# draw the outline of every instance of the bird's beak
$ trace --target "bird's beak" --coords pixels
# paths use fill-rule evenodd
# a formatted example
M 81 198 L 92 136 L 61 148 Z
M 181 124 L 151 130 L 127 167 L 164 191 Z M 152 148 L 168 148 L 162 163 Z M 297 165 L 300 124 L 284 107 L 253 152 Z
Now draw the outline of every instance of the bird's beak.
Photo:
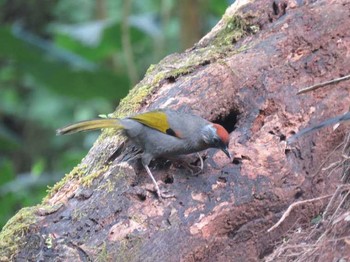
M 229 152 L 227 147 L 223 148 L 220 149 L 227 155 L 227 156 L 231 161 L 232 158 L 230 152 Z

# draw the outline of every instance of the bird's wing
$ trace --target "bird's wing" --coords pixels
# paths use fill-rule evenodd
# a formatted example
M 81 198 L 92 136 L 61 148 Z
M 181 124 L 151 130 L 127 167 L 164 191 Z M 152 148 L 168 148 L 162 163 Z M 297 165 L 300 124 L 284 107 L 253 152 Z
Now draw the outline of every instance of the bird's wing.
M 144 125 L 169 135 L 180 138 L 180 137 L 176 132 L 176 131 L 171 128 L 168 121 L 166 112 L 161 111 L 153 111 L 144 113 L 142 113 L 128 118 L 134 120 Z

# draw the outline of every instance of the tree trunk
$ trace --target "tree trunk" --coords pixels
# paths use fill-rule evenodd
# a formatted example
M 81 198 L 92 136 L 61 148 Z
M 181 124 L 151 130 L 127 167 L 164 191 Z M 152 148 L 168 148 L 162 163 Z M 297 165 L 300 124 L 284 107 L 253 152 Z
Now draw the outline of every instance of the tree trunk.
M 280 226 L 268 233 L 268 229 L 278 220 L 292 202 L 332 194 L 340 180 L 340 175 L 328 176 L 319 171 L 322 162 L 336 159 L 328 156 L 332 151 L 341 152 L 337 146 L 343 139 L 347 129 L 344 123 L 334 132 L 329 128 L 303 136 L 293 148 L 286 145 L 286 138 L 300 129 L 346 111 L 350 103 L 348 81 L 301 95 L 296 95 L 299 88 L 348 74 L 350 66 L 350 38 L 349 21 L 350 5 L 347 0 L 287 1 L 256 0 L 252 1 L 235 1 L 214 29 L 191 49 L 183 53 L 170 55 L 148 70 L 146 76 L 130 93 L 114 113 L 118 118 L 135 112 L 165 107 L 193 112 L 207 119 L 224 125 L 230 132 L 230 150 L 234 157 L 232 163 L 220 152 L 211 149 L 201 154 L 205 159 L 204 173 L 193 177 L 188 170 L 161 160 L 155 161 L 152 171 L 161 188 L 171 191 L 176 197 L 160 202 L 154 193 L 152 183 L 144 170 L 138 166 L 136 161 L 124 161 L 133 149 L 131 145 L 121 146 L 122 138 L 111 130 L 105 130 L 87 155 L 77 167 L 52 189 L 42 204 L 22 210 L 8 222 L 0 236 L 0 260 L 37 261 L 253 261 L 265 258 L 272 253 L 277 242 L 283 242 L 287 233 L 307 225 L 324 209 L 328 199 L 317 201 L 293 211 Z M 350 254 L 349 244 L 343 248 L 330 250 L 328 261 Z M 186 161 L 198 162 L 196 156 L 187 156 Z M 117 157 L 114 161 L 108 162 L 112 155 Z

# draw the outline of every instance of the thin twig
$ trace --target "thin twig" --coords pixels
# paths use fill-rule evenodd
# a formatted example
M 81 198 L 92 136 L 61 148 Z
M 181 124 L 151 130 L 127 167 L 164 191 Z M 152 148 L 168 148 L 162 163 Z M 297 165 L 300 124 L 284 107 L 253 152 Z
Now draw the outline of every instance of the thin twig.
M 299 205 L 320 200 L 331 197 L 334 194 L 330 194 L 330 195 L 323 196 L 316 198 L 299 201 L 292 204 L 291 204 L 282 216 L 277 223 L 267 230 L 267 232 L 270 232 L 279 226 L 289 215 L 293 208 Z
M 335 211 L 332 216 L 330 220 L 333 221 L 335 220 L 335 217 L 339 210 L 343 205 L 344 203 L 347 199 L 350 193 L 350 191 L 348 191 L 342 199 L 340 203 Z
M 334 194 L 332 194 L 332 197 L 327 206 L 325 211 L 323 215 L 323 220 L 326 220 L 326 215 L 329 211 L 330 207 L 335 203 L 335 199 L 338 198 L 339 194 L 343 192 L 350 187 L 348 186 L 350 185 L 342 185 L 340 186 L 339 186 Z M 332 228 L 331 226 L 328 226 L 322 234 L 322 235 L 317 239 L 316 244 L 322 243 L 321 242 L 327 235 L 331 230 Z M 343 200 L 338 206 L 336 210 L 333 214 L 332 217 L 329 221 L 329 225 L 330 225 L 333 220 L 336 213 L 340 207 L 343 203 Z M 316 250 L 312 251 L 315 252 Z
M 323 213 L 323 217 L 322 215 L 323 220 L 326 220 L 328 214 L 331 207 L 333 207 L 334 204 L 339 195 L 347 189 L 349 189 L 349 187 L 350 185 L 340 185 L 332 195 L 332 197 L 327 206 L 324 212 Z
M 336 152 L 339 148 L 343 146 L 344 142 L 341 143 L 335 147 L 333 151 L 327 155 L 326 159 L 323 161 L 318 169 L 315 173 L 310 176 L 312 177 L 316 177 L 314 176 L 318 175 L 318 173 L 322 171 L 322 167 L 326 164 L 333 154 L 336 153 Z
M 350 75 L 347 75 L 345 76 L 321 83 L 316 84 L 302 89 L 297 92 L 297 94 L 300 94 L 308 92 L 319 88 L 324 86 L 340 82 L 341 81 L 347 80 L 350 79 Z

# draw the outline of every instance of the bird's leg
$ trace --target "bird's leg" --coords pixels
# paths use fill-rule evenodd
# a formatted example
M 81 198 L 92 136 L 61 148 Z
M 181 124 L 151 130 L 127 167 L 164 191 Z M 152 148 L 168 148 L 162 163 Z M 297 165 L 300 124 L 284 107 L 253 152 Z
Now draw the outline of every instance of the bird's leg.
M 203 159 L 199 153 L 197 151 L 197 156 L 199 157 L 200 161 L 200 172 L 203 171 L 204 167 L 204 163 Z
M 158 197 L 161 198 L 161 195 L 159 187 L 149 168 L 148 165 L 144 165 L 144 167 L 146 170 L 154 185 L 156 189 Z
M 175 197 L 174 195 L 170 195 L 162 194 L 157 183 L 148 166 L 149 165 L 143 164 L 143 165 L 152 181 L 154 185 L 158 196 L 161 201 L 164 198 L 168 198 Z
M 196 153 L 200 161 L 199 171 L 195 172 L 192 170 L 193 168 L 194 167 L 188 164 L 188 166 L 193 176 L 197 176 L 198 175 L 202 172 L 203 172 L 204 167 L 204 163 L 203 159 L 199 153 L 198 152 Z
M 203 159 L 199 153 L 196 153 L 200 161 L 200 166 L 195 166 L 190 164 L 187 159 L 185 159 L 182 157 L 178 157 L 174 160 L 176 161 L 177 160 L 181 166 L 190 171 L 192 176 L 196 176 L 202 172 L 203 172 L 204 167 L 204 163 Z

